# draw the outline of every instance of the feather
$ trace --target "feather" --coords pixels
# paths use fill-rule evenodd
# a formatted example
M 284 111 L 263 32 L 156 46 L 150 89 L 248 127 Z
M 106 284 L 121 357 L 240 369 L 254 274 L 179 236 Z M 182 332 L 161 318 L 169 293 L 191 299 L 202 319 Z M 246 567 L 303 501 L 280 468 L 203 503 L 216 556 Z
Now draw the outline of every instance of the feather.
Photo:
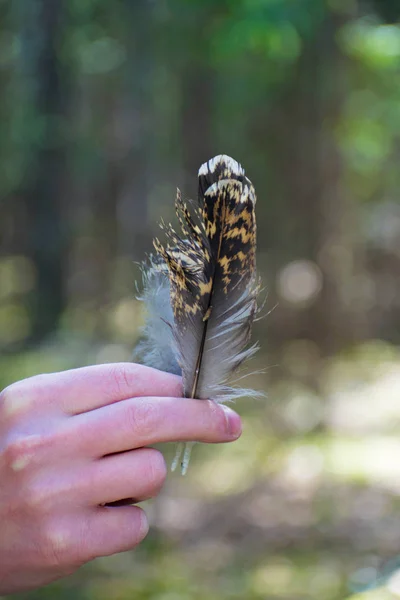
M 170 287 L 167 269 L 158 261 L 158 265 L 152 256 L 147 264 L 142 265 L 142 277 L 143 293 L 137 298 L 146 305 L 147 317 L 142 337 L 134 352 L 134 359 L 148 366 L 171 373 L 181 375 L 181 369 L 178 363 L 174 342 L 172 325 L 174 317 L 170 299 Z
M 254 188 L 240 164 L 226 155 L 220 155 L 201 165 L 198 175 L 198 203 L 183 201 L 178 189 L 176 204 L 176 210 L 183 236 L 178 235 L 170 225 L 161 225 L 167 236 L 167 245 L 162 244 L 156 237 L 153 244 L 157 253 L 143 269 L 143 293 L 141 299 L 146 303 L 148 317 L 138 349 L 142 362 L 154 367 L 182 375 L 184 396 L 189 398 L 212 399 L 218 402 L 229 401 L 249 391 L 228 386 L 229 379 L 241 364 L 255 353 L 257 345 L 249 346 L 252 325 L 257 311 L 257 295 L 259 290 L 255 261 L 256 239 L 255 207 L 256 199 Z M 181 467 L 183 475 L 187 468 L 192 444 L 186 444 Z M 181 444 L 173 466 L 180 460 Z

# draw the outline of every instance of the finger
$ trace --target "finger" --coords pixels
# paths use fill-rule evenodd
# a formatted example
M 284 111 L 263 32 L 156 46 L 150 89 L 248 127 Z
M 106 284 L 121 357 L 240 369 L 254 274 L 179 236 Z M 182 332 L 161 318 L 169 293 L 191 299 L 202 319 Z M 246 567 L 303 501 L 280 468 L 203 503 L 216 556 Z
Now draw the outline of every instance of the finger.
M 82 562 L 101 556 L 108 556 L 116 553 L 128 551 L 133 548 L 141 542 L 147 534 L 149 529 L 147 518 L 143 510 L 136 506 L 127 506 L 123 507 L 97 507 L 94 511 L 87 515 L 84 525 L 81 525 L 79 549 L 78 550 L 80 556 L 77 558 Z
M 55 373 L 38 375 L 11 385 L 2 394 L 3 413 L 14 413 L 29 409 L 36 408 L 40 411 L 49 411 L 49 405 L 69 415 L 79 414 L 88 411 L 129 398 L 145 396 L 180 396 L 182 392 L 180 377 L 141 365 L 130 363 L 116 363 L 91 366 Z
M 79 491 L 80 500 L 90 505 L 110 504 L 125 499 L 137 502 L 151 498 L 158 494 L 166 478 L 167 470 L 163 456 L 158 450 L 150 448 L 144 448 L 132 451 L 105 457 L 89 465 L 87 476 L 83 478 L 84 482 L 83 486 Z
M 198 400 L 183 398 L 144 397 L 124 401 L 112 406 L 107 406 L 71 419 L 71 436 L 75 441 L 77 452 L 96 457 L 168 441 L 197 441 L 213 443 L 232 441 L 241 435 L 241 421 L 239 416 L 229 408 L 209 400 Z

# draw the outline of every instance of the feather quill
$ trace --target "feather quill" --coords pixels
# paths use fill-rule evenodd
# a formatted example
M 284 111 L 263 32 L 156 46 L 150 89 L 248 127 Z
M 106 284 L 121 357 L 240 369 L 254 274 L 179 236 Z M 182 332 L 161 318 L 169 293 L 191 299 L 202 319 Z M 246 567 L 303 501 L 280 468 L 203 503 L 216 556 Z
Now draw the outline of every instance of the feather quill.
M 148 314 L 141 341 L 136 352 L 144 364 L 182 375 L 184 396 L 225 402 L 250 392 L 227 385 L 229 379 L 241 364 L 256 352 L 257 345 L 249 346 L 252 325 L 257 311 L 257 297 L 259 286 L 256 274 L 256 253 L 255 190 L 240 164 L 226 155 L 220 155 L 201 165 L 198 175 L 198 203 L 183 201 L 178 189 L 175 208 L 183 234 L 178 235 L 170 225 L 161 224 L 166 234 L 167 244 L 162 244 L 156 237 L 154 244 L 156 254 L 143 269 L 143 291 L 141 299 L 145 302 Z M 188 466 L 192 444 L 179 445 L 173 468 L 178 464 L 182 452 L 181 470 L 184 475 Z

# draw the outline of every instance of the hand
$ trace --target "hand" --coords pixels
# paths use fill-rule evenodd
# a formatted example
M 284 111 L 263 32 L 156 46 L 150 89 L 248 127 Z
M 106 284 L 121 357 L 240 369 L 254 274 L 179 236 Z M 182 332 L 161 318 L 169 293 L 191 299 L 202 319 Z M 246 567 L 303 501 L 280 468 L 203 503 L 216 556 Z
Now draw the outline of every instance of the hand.
M 95 558 L 131 549 L 146 536 L 148 529 L 145 513 L 138 506 L 104 506 L 129 497 L 139 501 L 158 495 L 166 476 L 166 465 L 160 452 L 147 446 L 158 442 L 181 441 L 225 442 L 239 438 L 241 426 L 239 417 L 232 411 L 209 401 L 181 398 L 181 381 L 178 377 L 139 365 L 124 363 L 89 367 L 52 374 L 39 375 L 11 385 L 0 394 L 0 595 L 34 588 L 71 573 L 83 564 Z

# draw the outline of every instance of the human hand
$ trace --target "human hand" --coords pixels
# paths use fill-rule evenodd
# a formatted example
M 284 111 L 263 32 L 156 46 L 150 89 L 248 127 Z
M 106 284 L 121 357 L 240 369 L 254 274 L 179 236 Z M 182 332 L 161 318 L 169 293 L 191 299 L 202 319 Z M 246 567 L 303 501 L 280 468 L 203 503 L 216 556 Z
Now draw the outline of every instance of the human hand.
M 158 442 L 181 441 L 226 442 L 239 438 L 241 427 L 240 419 L 236 413 L 211 401 L 181 398 L 181 381 L 179 377 L 135 364 L 121 363 L 88 367 L 58 373 L 39 375 L 13 384 L 0 393 L 0 595 L 41 586 L 73 572 L 83 564 L 95 558 L 129 550 L 139 543 L 147 534 L 148 526 L 145 514 L 138 506 L 104 506 L 126 498 L 139 501 L 158 495 L 166 476 L 166 467 L 161 452 L 147 446 Z

